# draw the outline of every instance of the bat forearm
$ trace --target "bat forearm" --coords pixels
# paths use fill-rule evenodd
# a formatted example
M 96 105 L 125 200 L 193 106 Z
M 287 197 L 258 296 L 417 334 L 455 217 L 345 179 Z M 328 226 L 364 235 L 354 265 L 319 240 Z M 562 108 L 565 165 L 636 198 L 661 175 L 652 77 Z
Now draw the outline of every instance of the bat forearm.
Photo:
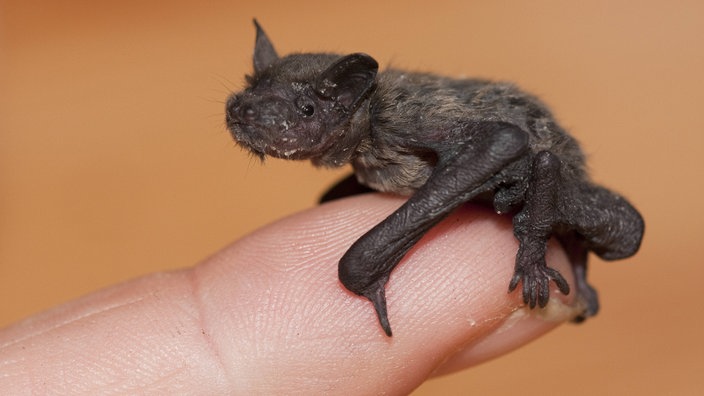
M 383 324 L 385 320 L 379 307 L 385 311 L 385 301 L 378 301 L 380 294 L 379 289 L 383 287 L 391 272 L 413 245 L 431 228 L 460 205 L 485 190 L 491 188 L 490 180 L 493 175 L 521 156 L 527 148 L 527 139 L 524 132 L 517 128 L 504 124 L 492 123 L 481 126 L 484 132 L 475 144 L 458 153 L 440 162 L 428 181 L 401 207 L 355 242 L 342 258 L 339 264 L 339 276 L 341 281 L 349 290 L 372 300 Z

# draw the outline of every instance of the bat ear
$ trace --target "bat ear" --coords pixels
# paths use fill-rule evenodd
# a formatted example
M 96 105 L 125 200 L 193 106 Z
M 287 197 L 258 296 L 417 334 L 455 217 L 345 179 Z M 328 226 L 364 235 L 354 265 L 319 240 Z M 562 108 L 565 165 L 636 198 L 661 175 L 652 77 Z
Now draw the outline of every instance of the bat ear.
M 256 38 L 253 59 L 254 69 L 255 73 L 259 73 L 265 69 L 279 58 L 272 44 L 264 31 L 255 18 L 253 21 L 256 28 Z
M 378 64 L 371 56 L 361 53 L 356 53 L 342 57 L 319 75 L 315 82 L 315 88 L 321 96 L 335 100 L 347 110 L 353 109 L 358 103 L 368 92 L 374 83 L 378 68 Z

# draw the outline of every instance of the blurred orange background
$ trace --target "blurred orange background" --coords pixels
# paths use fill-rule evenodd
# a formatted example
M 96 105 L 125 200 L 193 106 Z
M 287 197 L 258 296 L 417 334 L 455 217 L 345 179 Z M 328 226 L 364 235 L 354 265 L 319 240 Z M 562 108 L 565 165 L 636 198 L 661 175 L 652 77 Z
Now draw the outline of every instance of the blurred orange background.
M 231 241 L 275 219 L 314 205 L 319 193 L 349 170 L 329 171 L 314 169 L 310 164 L 270 160 L 263 166 L 234 145 L 223 124 L 223 105 L 228 92 L 241 88 L 244 74 L 250 71 L 254 34 L 251 18 L 257 16 L 280 52 L 305 51 L 368 52 L 383 64 L 459 76 L 469 75 L 511 80 L 542 97 L 585 147 L 595 179 L 627 196 L 643 213 L 648 227 L 641 253 L 628 260 L 606 264 L 592 259 L 591 280 L 601 293 L 603 309 L 599 316 L 581 326 L 566 325 L 523 349 L 472 370 L 432 380 L 417 390 L 414 395 L 507 394 L 696 394 L 704 387 L 702 368 L 704 322 L 701 298 L 704 273 L 701 250 L 704 140 L 704 3 L 697 1 L 536 1 L 474 2 L 376 1 L 332 2 L 227 1 L 115 2 L 83 1 L 4 1 L 0 3 L 0 327 L 96 289 L 147 273 L 192 265 Z

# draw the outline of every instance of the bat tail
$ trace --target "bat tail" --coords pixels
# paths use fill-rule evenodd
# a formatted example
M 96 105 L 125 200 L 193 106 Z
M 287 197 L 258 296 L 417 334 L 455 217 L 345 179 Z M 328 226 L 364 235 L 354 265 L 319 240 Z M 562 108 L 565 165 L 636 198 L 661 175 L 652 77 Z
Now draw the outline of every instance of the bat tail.
M 369 293 L 365 295 L 373 304 L 378 317 L 379 322 L 386 335 L 390 337 L 392 336 L 392 333 L 388 317 L 384 285 L 380 285 Z

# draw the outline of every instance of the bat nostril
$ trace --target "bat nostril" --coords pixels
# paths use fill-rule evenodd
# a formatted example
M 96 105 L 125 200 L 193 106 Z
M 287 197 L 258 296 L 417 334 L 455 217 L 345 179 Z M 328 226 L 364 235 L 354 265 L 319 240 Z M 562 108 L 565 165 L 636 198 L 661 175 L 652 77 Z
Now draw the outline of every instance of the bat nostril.
M 251 121 L 255 120 L 257 118 L 258 114 L 257 110 L 252 106 L 250 105 L 244 105 L 240 110 L 241 117 L 246 120 Z

